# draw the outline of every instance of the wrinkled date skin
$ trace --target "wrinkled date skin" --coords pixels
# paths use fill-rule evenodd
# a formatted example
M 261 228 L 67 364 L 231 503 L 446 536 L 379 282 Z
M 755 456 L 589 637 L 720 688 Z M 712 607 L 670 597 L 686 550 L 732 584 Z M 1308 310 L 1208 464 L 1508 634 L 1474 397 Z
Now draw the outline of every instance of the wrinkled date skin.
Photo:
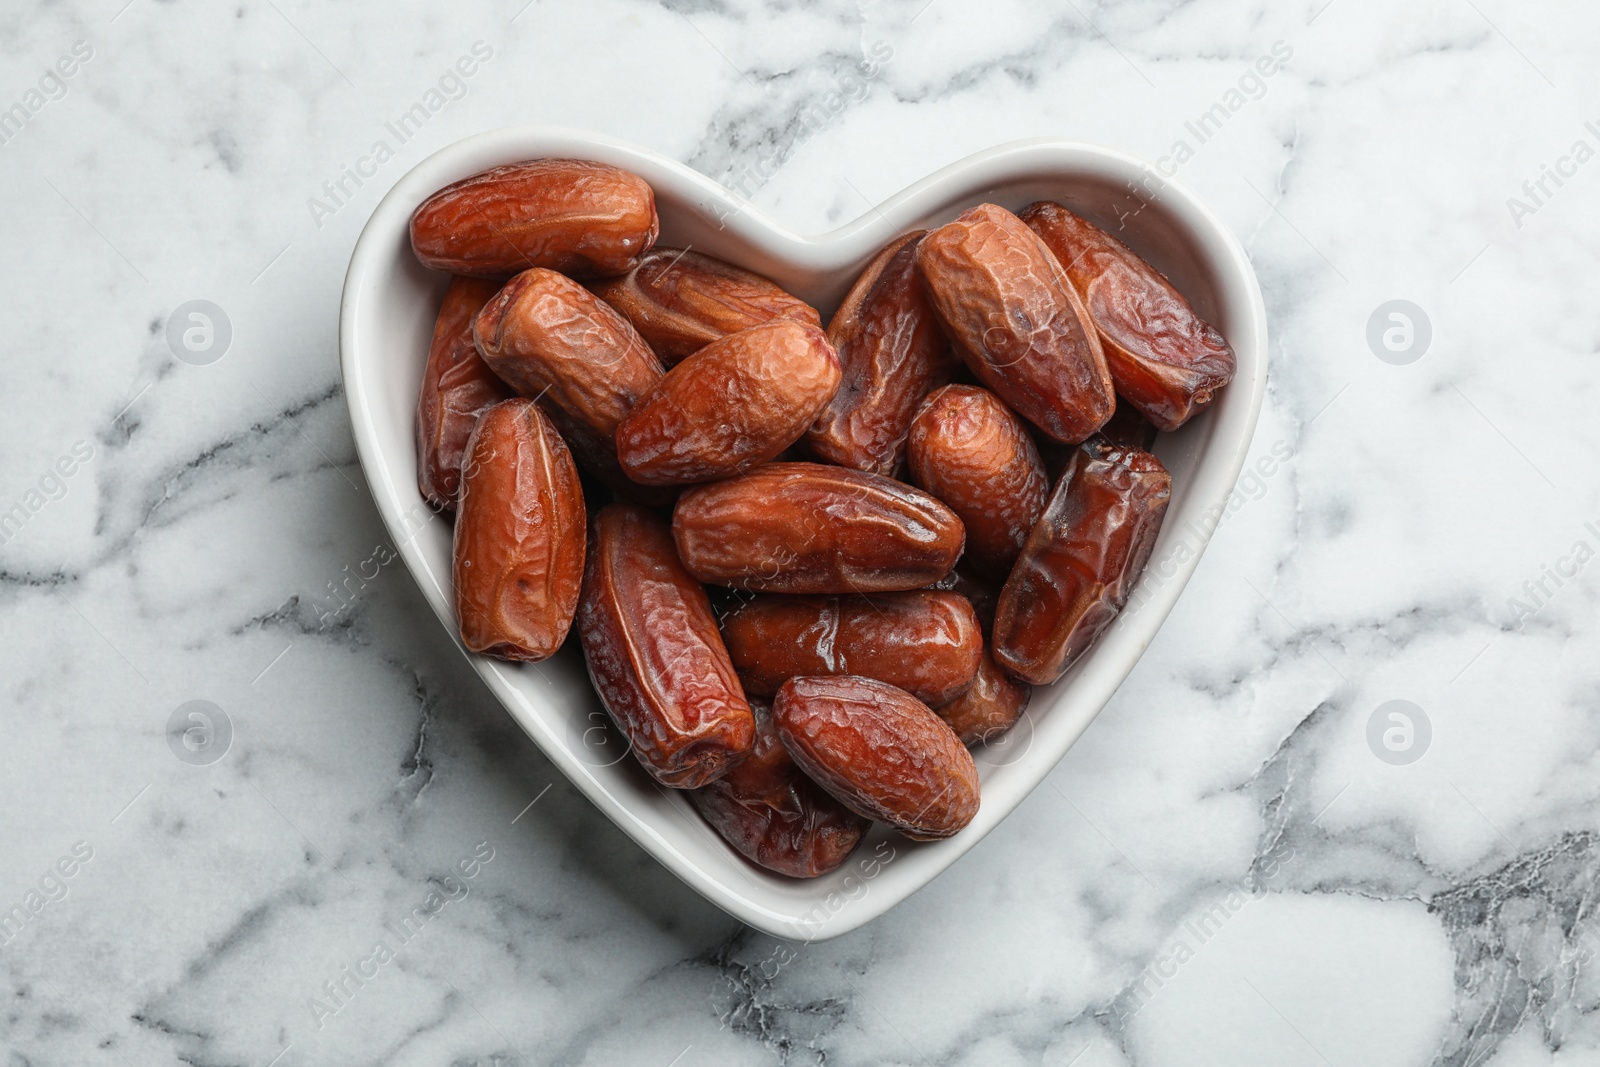
M 555 427 L 531 400 L 511 399 L 491 407 L 480 418 L 466 448 L 453 547 L 454 591 L 462 641 L 469 650 L 511 660 L 540 661 L 552 655 L 562 644 L 574 619 L 585 562 L 585 505 L 575 463 Z
M 914 591 L 870 596 L 758 596 L 722 618 L 723 637 L 748 694 L 771 696 L 791 677 L 850 674 L 873 678 L 906 690 L 932 706 L 960 697 L 972 683 L 982 655 L 983 635 L 972 606 L 965 597 L 953 592 Z
M 1171 477 L 1154 456 L 1140 450 L 1092 442 L 1082 447 L 1069 462 L 1000 595 L 993 630 L 993 652 L 997 662 L 1014 675 L 1033 684 L 1049 684 L 1060 677 L 1115 617 L 1149 558 L 1170 498 Z
M 419 490 L 426 501 L 436 509 L 454 510 L 460 483 L 460 466 L 466 444 L 480 414 L 489 407 L 514 395 L 480 357 L 472 336 L 472 322 L 479 311 L 498 290 L 498 283 L 456 276 L 447 288 L 436 322 L 419 396 L 416 427 Z
M 639 176 L 606 164 L 568 159 L 544 159 L 492 168 L 439 190 L 417 208 L 410 221 L 411 244 L 417 257 L 426 267 L 458 274 L 503 279 L 529 268 L 542 267 L 577 276 L 604 276 L 624 273 L 654 245 L 659 229 L 652 188 Z
M 648 345 L 621 315 L 564 275 L 545 269 L 530 269 L 514 277 L 480 312 L 473 326 L 475 341 L 487 365 L 521 395 L 540 400 L 589 426 L 603 437 L 610 437 L 630 410 L 662 377 L 663 369 Z
M 949 385 L 928 396 L 915 414 L 908 437 L 907 458 L 912 481 L 950 507 L 962 519 L 967 535 L 966 556 L 987 573 L 1006 574 L 1043 509 L 1050 488 L 1039 452 L 1023 423 L 989 391 L 971 385 Z
M 956 362 L 915 269 L 916 246 L 926 231 L 916 231 L 897 239 L 881 251 L 861 275 L 829 323 L 828 335 L 839 355 L 844 374 L 839 391 L 806 435 L 806 443 L 815 455 L 829 462 L 892 477 L 904 456 L 907 430 L 917 404 L 927 393 L 950 381 Z
M 611 488 L 653 504 L 665 502 L 634 492 L 617 459 L 614 442 L 616 428 L 641 397 L 653 389 L 664 373 L 657 358 L 624 318 L 577 283 L 553 271 L 533 268 L 514 277 L 480 312 L 473 326 L 476 343 L 485 363 L 520 395 L 537 399 L 554 420 L 579 461 Z
M 979 783 L 974 761 L 950 727 L 923 703 L 904 691 L 875 680 L 851 676 L 793 678 L 778 691 L 772 711 L 782 742 L 800 768 L 845 806 L 866 818 L 887 823 L 916 840 L 949 838 L 970 823 L 979 808 Z
M 934 305 L 958 351 L 974 375 L 1019 414 L 1054 439 L 1067 443 L 1081 442 L 1109 419 L 1116 401 L 1102 346 L 1075 291 L 1043 241 L 1014 214 L 990 203 L 973 208 L 923 238 L 917 249 L 917 264 Z
M 933 709 L 955 732 L 963 744 L 971 745 L 995 742 L 1015 725 L 1028 705 L 1031 697 L 1031 686 L 1013 679 L 997 664 L 988 650 L 984 650 L 977 674 L 967 691 L 950 702 Z
M 591 283 L 591 289 L 625 316 L 669 367 L 721 337 L 773 320 L 789 319 L 821 328 L 819 312 L 766 278 L 697 252 L 658 247 L 641 257 L 637 267 L 621 277 Z
M 917 589 L 944 577 L 960 555 L 964 541 L 963 525 L 953 512 L 925 493 L 890 479 L 850 469 L 810 463 L 768 463 L 738 477 L 689 489 L 679 498 L 673 516 L 673 534 L 685 568 L 700 581 L 755 591 L 813 594 L 865 593 Z
M 726 842 L 758 866 L 794 878 L 813 878 L 838 868 L 858 845 L 870 823 L 849 810 L 803 774 L 781 744 L 768 707 L 753 705 L 757 733 L 750 753 L 719 780 L 687 794 L 692 804 Z
M 601 510 L 595 519 L 577 622 L 591 680 L 642 765 L 663 786 L 696 789 L 717 779 L 750 750 L 756 730 L 753 715 L 723 644 L 705 590 L 685 572 L 676 557 L 668 524 L 643 507 L 615 503 Z
M 1020 217 L 1043 239 L 1064 269 L 1100 337 L 1116 391 L 1162 431 L 1173 431 L 1206 406 L 1235 373 L 1236 359 L 1231 347 L 1213 326 L 1199 317 L 1186 299 L 1157 270 L 1115 238 L 1056 203 L 1045 201 L 1029 206 Z
M 821 328 L 783 319 L 731 334 L 708 345 L 673 368 L 618 427 L 615 438 L 619 462 L 630 479 L 649 485 L 689 484 L 735 475 L 771 460 L 797 441 L 838 389 L 841 369 L 836 355 Z

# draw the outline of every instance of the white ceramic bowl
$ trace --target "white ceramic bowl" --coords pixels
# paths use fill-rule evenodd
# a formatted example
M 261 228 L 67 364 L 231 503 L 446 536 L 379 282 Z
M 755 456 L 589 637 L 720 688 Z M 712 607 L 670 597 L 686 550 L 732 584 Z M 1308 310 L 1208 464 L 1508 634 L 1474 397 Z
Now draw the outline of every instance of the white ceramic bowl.
M 877 827 L 849 862 L 828 876 L 804 882 L 769 874 L 748 863 L 716 837 L 679 794 L 657 787 L 622 749 L 587 679 L 576 640 L 544 665 L 515 665 L 465 653 L 479 674 L 548 757 L 625 832 L 698 892 L 747 924 L 777 936 L 813 940 L 838 936 L 880 915 L 937 876 L 1008 815 L 1057 763 L 1127 676 L 1181 592 L 1242 468 L 1264 392 L 1268 345 L 1262 296 L 1247 255 L 1219 218 L 1188 191 L 1134 158 L 1100 147 L 1058 140 L 1019 141 L 971 156 L 918 182 L 846 226 L 819 237 L 800 236 L 765 217 L 742 198 L 676 161 L 607 137 L 561 128 L 523 127 L 480 134 L 447 147 L 418 164 L 381 200 L 355 247 L 343 292 L 340 337 L 344 383 L 360 457 L 382 518 L 448 636 L 458 642 L 450 592 L 451 525 L 428 509 L 417 488 L 413 427 L 419 382 L 446 276 L 421 268 L 409 249 L 408 220 L 414 208 L 436 189 L 491 166 L 542 157 L 577 157 L 614 164 L 643 176 L 656 190 L 663 245 L 694 248 L 763 273 L 829 315 L 872 254 L 901 231 L 941 224 L 970 206 L 990 200 L 1017 211 L 1037 199 L 1054 199 L 1108 228 L 1160 269 L 1227 338 L 1238 357 L 1237 377 L 1208 412 L 1174 434 L 1163 435 L 1154 450 L 1173 474 L 1173 497 L 1153 558 L 1128 608 L 1061 682 L 1035 691 L 1027 716 L 999 745 L 976 752 L 982 783 L 981 809 L 972 824 L 949 841 L 917 844 Z

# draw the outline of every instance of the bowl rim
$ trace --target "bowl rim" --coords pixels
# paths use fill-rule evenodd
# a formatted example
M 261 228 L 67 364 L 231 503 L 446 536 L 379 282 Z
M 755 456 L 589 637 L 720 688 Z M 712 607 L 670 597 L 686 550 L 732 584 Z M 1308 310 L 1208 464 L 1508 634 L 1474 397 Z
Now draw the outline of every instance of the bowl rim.
M 447 633 L 515 720 L 564 774 L 624 832 L 690 887 L 739 920 L 780 938 L 826 940 L 858 928 L 920 889 L 971 849 L 1045 779 L 1126 678 L 1175 604 L 1210 540 L 1215 524 L 1185 530 L 1189 552 L 1174 562 L 1170 573 L 1136 602 L 1141 626 L 1123 628 L 1116 649 L 1094 648 L 1061 683 L 1089 695 L 1071 721 L 1053 730 L 1054 756 L 1039 760 L 1010 790 L 1002 814 L 940 843 L 896 847 L 943 850 L 935 860 L 918 864 L 920 876 L 889 892 L 869 893 L 809 924 L 741 892 L 681 852 L 579 759 L 513 682 L 510 665 L 470 653 L 461 645 L 448 597 L 418 553 L 391 455 L 381 449 L 370 376 L 382 362 L 370 353 L 364 319 L 385 297 L 375 280 L 393 263 L 398 238 L 409 254 L 409 218 L 416 204 L 445 184 L 491 166 L 534 158 L 591 158 L 643 172 L 652 185 L 667 180 L 677 194 L 733 232 L 730 238 L 807 272 L 834 268 L 841 259 L 864 261 L 884 243 L 883 231 L 901 232 L 948 190 L 978 190 L 1033 173 L 1108 179 L 1158 183 L 1150 205 L 1182 227 L 1216 265 L 1208 272 L 1218 299 L 1234 306 L 1236 323 L 1230 338 L 1239 364 L 1235 379 L 1203 418 L 1210 420 L 1188 492 L 1195 503 L 1219 510 L 1231 494 L 1250 449 L 1265 391 L 1267 356 L 1266 312 L 1258 280 L 1243 246 L 1217 214 L 1186 186 L 1132 155 L 1104 146 L 1061 138 L 1041 137 L 1003 143 L 943 166 L 830 232 L 805 236 L 778 223 L 742 196 L 680 162 L 625 140 L 561 126 L 531 125 L 486 131 L 444 146 L 410 168 L 378 202 L 354 245 L 342 292 L 339 333 L 342 378 L 359 459 L 384 525 Z M 1160 540 L 1141 588 L 1162 555 Z M 728 847 L 733 863 L 747 862 Z

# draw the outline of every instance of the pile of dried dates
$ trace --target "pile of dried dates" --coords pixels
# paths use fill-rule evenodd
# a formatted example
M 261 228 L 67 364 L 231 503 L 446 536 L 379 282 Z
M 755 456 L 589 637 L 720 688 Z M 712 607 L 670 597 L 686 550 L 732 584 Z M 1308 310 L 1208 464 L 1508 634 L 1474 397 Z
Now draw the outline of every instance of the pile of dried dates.
M 473 652 L 539 662 L 560 649 L 574 623 L 595 689 L 641 765 L 662 786 L 684 789 L 711 826 L 747 859 L 785 876 L 814 877 L 840 865 L 876 819 L 917 840 L 949 838 L 971 822 L 979 806 L 979 776 L 967 746 L 992 739 L 1019 720 L 1032 686 L 1056 681 L 1115 616 L 1148 558 L 1170 497 L 1170 475 L 1147 448 L 1205 407 L 1235 372 L 1232 350 L 1162 275 L 1113 237 L 1056 203 L 1038 202 L 1019 214 L 985 203 L 934 230 L 903 234 L 875 256 L 824 329 L 819 311 L 761 276 L 688 249 L 659 248 L 654 192 L 638 175 L 591 161 L 547 159 L 494 168 L 436 192 L 411 217 L 411 246 L 424 266 L 454 275 L 439 311 L 418 405 L 419 489 L 434 508 L 454 511 L 454 587 L 462 641 Z

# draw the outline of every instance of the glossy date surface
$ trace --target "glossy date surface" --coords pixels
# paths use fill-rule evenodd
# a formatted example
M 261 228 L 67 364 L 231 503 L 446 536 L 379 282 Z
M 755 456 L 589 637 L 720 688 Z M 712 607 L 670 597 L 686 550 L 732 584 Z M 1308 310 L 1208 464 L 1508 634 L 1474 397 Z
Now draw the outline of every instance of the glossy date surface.
M 966 556 L 988 573 L 1006 573 L 1043 509 L 1049 487 L 1042 459 L 1025 426 L 992 392 L 973 386 L 949 385 L 928 396 L 916 412 L 908 439 L 907 460 L 912 481 L 950 507 L 962 519 L 967 535 Z
M 781 319 L 728 335 L 709 344 L 671 369 L 616 428 L 618 460 L 631 480 L 652 485 L 688 484 L 732 476 L 774 459 L 799 439 L 839 388 L 840 370 L 837 356 L 820 327 Z
M 646 344 L 623 317 L 576 282 L 554 271 L 535 268 L 517 275 L 485 306 L 474 321 L 474 339 L 487 365 L 518 393 L 579 420 L 607 439 L 643 395 L 649 392 L 662 377 L 662 366 Z
M 417 257 L 426 267 L 457 274 L 503 279 L 529 268 L 542 267 L 577 276 L 598 276 L 625 273 L 654 244 L 659 228 L 652 188 L 638 175 L 601 163 L 568 159 L 543 159 L 491 168 L 437 191 L 417 208 L 410 221 L 411 244 Z
M 916 231 L 900 237 L 885 247 L 864 271 L 830 321 L 827 334 L 838 353 L 843 373 L 840 389 L 805 436 L 806 444 L 816 456 L 833 463 L 886 476 L 894 476 L 904 457 L 907 432 L 914 411 L 924 395 L 949 381 L 957 364 L 916 271 L 916 246 L 926 231 Z
M 468 438 L 483 410 L 514 395 L 483 361 L 473 340 L 472 325 L 477 314 L 499 289 L 498 282 L 456 276 L 448 286 L 438 314 L 419 394 L 415 435 L 418 459 L 418 489 L 426 501 L 436 509 L 454 510 L 460 485 L 460 467 Z
M 997 605 L 993 633 L 993 653 L 997 662 L 1017 677 L 1034 684 L 1048 684 L 1059 678 L 1117 615 L 1150 556 L 1170 499 L 1171 477 L 1154 456 L 1140 450 L 1102 443 L 1087 443 L 1073 455 L 1004 586 Z
M 1052 251 L 1081 298 L 1100 337 L 1116 391 L 1161 431 L 1175 430 L 1211 402 L 1216 393 L 1234 377 L 1236 357 L 1221 333 L 1197 314 L 1187 300 L 1157 270 L 1114 237 L 1056 203 L 1044 201 L 1028 207 L 1021 216 Z
M 539 661 L 553 654 L 562 644 L 574 619 L 585 562 L 585 503 L 572 457 L 554 426 L 531 400 L 511 399 L 491 407 L 479 419 L 466 448 L 453 544 L 453 581 L 461 639 L 469 650 L 512 660 Z
M 628 318 L 668 367 L 726 335 L 776 319 L 786 319 L 821 327 L 820 313 L 763 276 L 692 250 L 658 247 L 641 257 L 637 265 L 624 276 L 592 282 L 591 289 Z
M 933 709 L 951 728 L 963 743 L 969 745 L 994 743 L 1015 725 L 1028 706 L 1031 696 L 1031 687 L 1010 677 L 996 662 L 988 650 L 984 650 L 979 668 L 971 685 L 957 698 Z
M 760 595 L 725 615 L 721 619 L 725 643 L 748 693 L 770 697 L 791 677 L 846 674 L 868 677 L 902 688 L 932 706 L 955 699 L 971 685 L 982 655 L 983 635 L 968 599 L 954 592 L 914 591 L 863 596 L 804 596 Z
M 644 768 L 664 786 L 695 789 L 716 780 L 749 751 L 756 731 L 752 713 L 726 651 L 704 589 L 684 571 L 675 553 L 668 524 L 649 510 L 635 505 L 613 504 L 602 509 L 595 518 L 577 621 L 590 676 L 606 707 Z
M 945 576 L 961 553 L 965 535 L 959 518 L 945 506 L 919 490 L 887 478 L 826 464 L 770 462 L 738 477 L 691 488 L 680 495 L 674 511 L 673 534 L 685 568 L 701 581 L 749 590 L 803 594 L 866 593 L 920 588 Z
M 778 691 L 772 711 L 783 744 L 803 771 L 847 807 L 866 818 L 885 822 L 918 841 L 950 837 L 971 822 L 979 807 L 979 784 L 974 760 L 952 730 L 933 711 L 910 694 L 881 682 L 853 676 L 793 678 Z
M 755 741 L 749 754 L 717 781 L 688 793 L 691 803 L 726 842 L 755 864 L 788 877 L 807 878 L 819 876 L 839 867 L 859 843 L 870 823 L 845 807 L 800 771 L 779 739 L 768 706 L 753 704 L 756 726 Z
M 924 237 L 917 248 L 917 264 L 934 305 L 959 354 L 976 377 L 1019 415 L 1056 440 L 1071 444 L 1083 440 L 1107 421 L 1115 405 L 1112 383 L 1101 344 L 1074 289 L 1043 241 L 1016 216 L 992 203 L 973 208 Z

